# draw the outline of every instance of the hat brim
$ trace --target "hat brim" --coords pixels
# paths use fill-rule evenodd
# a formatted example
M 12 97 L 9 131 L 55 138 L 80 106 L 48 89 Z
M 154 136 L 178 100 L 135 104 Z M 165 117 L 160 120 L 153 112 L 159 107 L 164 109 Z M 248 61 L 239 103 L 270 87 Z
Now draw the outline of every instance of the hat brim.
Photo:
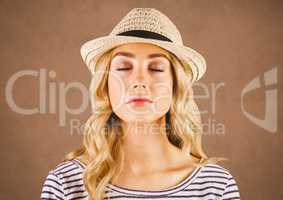
M 81 55 L 85 63 L 93 75 L 95 73 L 93 68 L 91 68 L 90 63 L 91 59 L 95 64 L 99 57 L 104 53 L 112 48 L 116 47 L 116 46 L 128 43 L 148 43 L 153 44 L 165 49 L 175 55 L 182 62 L 190 65 L 193 75 L 192 82 L 198 81 L 204 74 L 206 70 L 206 62 L 203 56 L 195 50 L 189 47 L 181 45 L 176 44 L 171 42 L 152 39 L 143 38 L 130 36 L 102 36 L 84 43 L 81 47 Z

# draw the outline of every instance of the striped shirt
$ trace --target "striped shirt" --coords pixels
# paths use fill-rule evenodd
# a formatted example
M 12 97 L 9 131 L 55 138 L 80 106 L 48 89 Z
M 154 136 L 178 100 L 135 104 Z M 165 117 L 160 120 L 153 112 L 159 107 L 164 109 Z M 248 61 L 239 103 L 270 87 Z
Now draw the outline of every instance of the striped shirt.
M 105 190 L 106 197 L 103 199 L 129 199 L 133 200 L 142 199 L 152 199 L 163 200 L 167 199 L 174 200 L 178 199 L 197 200 L 240 200 L 240 194 L 235 179 L 228 170 L 221 166 L 216 164 L 207 164 L 197 168 L 187 177 L 177 185 L 168 189 L 151 191 L 130 189 L 108 183 Z M 41 200 L 88 200 L 88 194 L 83 183 L 83 172 L 86 167 L 79 159 L 74 159 L 60 163 L 51 170 L 49 172 L 43 183 L 41 194 Z

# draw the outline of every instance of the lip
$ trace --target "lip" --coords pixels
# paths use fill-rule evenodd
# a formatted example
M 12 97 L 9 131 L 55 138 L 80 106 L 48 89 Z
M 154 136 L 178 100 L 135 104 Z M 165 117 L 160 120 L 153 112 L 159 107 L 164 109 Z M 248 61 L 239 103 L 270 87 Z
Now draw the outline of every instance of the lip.
M 132 98 L 126 103 L 133 103 L 131 102 L 140 103 L 146 103 L 144 102 L 153 103 L 151 102 L 153 101 L 148 98 L 142 97 L 138 97 L 136 98 Z

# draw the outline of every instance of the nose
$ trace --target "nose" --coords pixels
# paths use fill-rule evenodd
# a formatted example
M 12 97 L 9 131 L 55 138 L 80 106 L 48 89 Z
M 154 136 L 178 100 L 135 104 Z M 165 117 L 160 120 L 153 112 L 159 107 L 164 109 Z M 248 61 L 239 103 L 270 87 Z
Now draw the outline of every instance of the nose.
M 133 86 L 133 88 L 138 88 L 136 89 L 140 88 L 145 89 L 146 88 L 146 84 L 144 83 L 134 83 Z
M 147 80 L 146 73 L 145 75 L 146 71 L 145 73 L 142 68 L 140 69 L 135 71 L 134 76 L 131 78 L 133 78 L 133 82 L 132 87 L 135 89 L 146 89 L 147 87 L 147 83 L 146 85 Z
M 148 76 L 146 68 L 141 62 L 133 71 L 131 78 L 131 88 L 137 91 L 147 91 L 148 87 L 149 79 L 149 74 Z
M 138 96 L 142 95 L 143 96 L 147 96 L 149 92 L 149 90 L 147 84 L 143 82 L 134 82 L 131 87 L 131 91 L 129 92 L 130 96 Z

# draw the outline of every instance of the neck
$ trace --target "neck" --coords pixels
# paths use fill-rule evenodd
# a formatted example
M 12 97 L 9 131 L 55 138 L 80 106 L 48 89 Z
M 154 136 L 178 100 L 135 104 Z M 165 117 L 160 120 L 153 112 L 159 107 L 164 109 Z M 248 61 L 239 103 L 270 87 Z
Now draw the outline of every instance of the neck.
M 166 167 L 179 161 L 181 150 L 171 144 L 167 137 L 165 127 L 165 117 L 155 122 L 149 123 L 128 123 L 122 122 L 122 127 L 124 134 L 122 145 L 122 149 L 124 152 L 125 157 L 124 164 L 124 170 L 131 174 L 139 175 L 156 171 L 162 170 L 162 168 Z M 181 158 L 184 159 L 184 157 Z

